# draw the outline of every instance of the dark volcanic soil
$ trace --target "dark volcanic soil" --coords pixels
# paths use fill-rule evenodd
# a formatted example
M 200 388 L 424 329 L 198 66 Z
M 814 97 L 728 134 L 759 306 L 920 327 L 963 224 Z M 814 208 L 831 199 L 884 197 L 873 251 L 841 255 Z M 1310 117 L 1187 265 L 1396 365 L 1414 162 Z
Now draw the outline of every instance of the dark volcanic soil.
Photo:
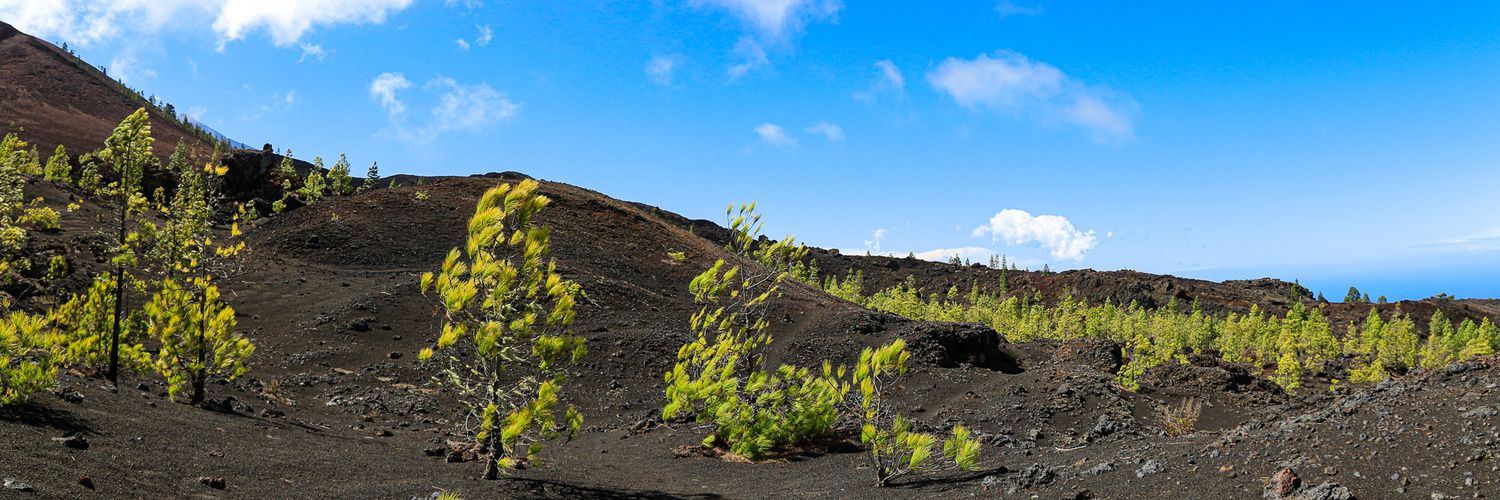
M 117 389 L 75 373 L 61 376 L 57 394 L 40 394 L 0 416 L 1 475 L 29 484 L 33 493 L 0 488 L 0 498 L 237 497 L 272 498 L 424 498 L 436 490 L 458 490 L 470 498 L 892 498 L 925 497 L 1104 498 L 1258 498 L 1267 479 L 1284 465 L 1294 468 L 1306 490 L 1333 481 L 1362 498 L 1428 498 L 1435 492 L 1467 498 L 1490 492 L 1499 476 L 1494 463 L 1500 360 L 1483 359 L 1380 384 L 1331 392 L 1322 383 L 1291 396 L 1241 367 L 1194 356 L 1192 364 L 1159 366 L 1143 377 L 1141 392 L 1124 391 L 1110 381 L 1121 360 L 1118 346 L 1105 341 L 1007 343 L 980 325 L 918 322 L 861 308 L 794 283 L 773 310 L 773 361 L 811 365 L 823 359 L 849 364 L 861 348 L 904 337 L 915 354 L 914 368 L 892 393 L 898 407 L 934 433 L 963 422 L 985 439 L 981 470 L 904 477 L 888 488 L 875 489 L 866 456 L 847 434 L 784 459 L 753 464 L 674 454 L 674 449 L 699 443 L 708 431 L 700 424 L 659 422 L 662 374 L 672 364 L 695 306 L 685 287 L 690 278 L 727 254 L 718 245 L 680 228 L 672 213 L 663 215 L 577 187 L 544 182 L 553 203 L 540 217 L 553 228 L 553 252 L 562 271 L 587 291 L 574 328 L 589 339 L 589 353 L 574 371 L 565 397 L 584 411 L 588 430 L 571 443 L 553 443 L 540 464 L 495 481 L 476 480 L 478 462 L 445 463 L 443 452 L 464 440 L 456 407 L 414 356 L 437 336 L 433 302 L 417 293 L 418 274 L 437 267 L 447 250 L 460 242 L 477 197 L 495 183 L 518 180 L 519 174 L 494 174 L 336 197 L 255 223 L 248 229 L 254 272 L 221 284 L 239 314 L 239 328 L 258 345 L 250 375 L 210 386 L 218 411 L 169 402 L 154 376 L 127 376 Z M 33 307 L 58 291 L 81 286 L 98 261 L 89 250 L 95 206 L 84 200 L 81 211 L 66 215 L 63 231 L 36 235 L 38 255 L 65 254 L 81 269 L 70 281 L 20 295 Z M 1274 307 L 1274 290 L 1255 295 L 1256 285 L 1218 284 L 1126 272 L 1022 276 L 1043 291 L 1070 284 L 1064 277 L 1182 290 Z M 889 264 L 880 258 L 831 258 L 820 252 L 820 265 L 866 268 L 867 287 L 910 270 L 932 291 L 990 271 L 905 261 L 885 275 L 869 271 Z M 1205 402 L 1197 433 L 1171 439 L 1160 433 L 1156 408 L 1189 398 Z M 39 180 L 28 185 L 27 197 L 42 196 L 61 209 L 70 191 Z M 1492 314 L 1492 302 L 1460 301 L 1455 306 Z M 83 435 L 87 448 L 69 447 L 62 439 Z M 201 477 L 225 479 L 223 490 L 198 482 Z M 685 263 L 668 258 L 668 251 L 686 252 Z

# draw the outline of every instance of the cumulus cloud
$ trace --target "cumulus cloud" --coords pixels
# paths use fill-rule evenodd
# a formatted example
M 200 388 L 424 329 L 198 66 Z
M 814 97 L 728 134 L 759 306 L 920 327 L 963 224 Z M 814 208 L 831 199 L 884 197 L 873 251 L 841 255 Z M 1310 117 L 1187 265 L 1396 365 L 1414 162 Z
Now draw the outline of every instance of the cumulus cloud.
M 843 129 L 837 125 L 826 122 L 821 122 L 805 129 L 805 132 L 811 134 L 819 134 L 824 135 L 829 141 L 842 141 L 846 138 Z
M 784 129 L 779 126 L 769 123 L 764 123 L 754 128 L 754 132 L 760 136 L 762 140 L 768 144 L 778 147 L 795 147 L 797 144 L 797 140 L 786 133 Z
M 842 1 L 834 0 L 693 0 L 692 3 L 698 5 L 710 5 L 723 8 L 767 41 L 781 40 L 799 34 L 806 25 L 813 22 L 836 22 L 838 12 L 843 9 Z
M 898 96 L 904 95 L 905 78 L 892 61 L 887 59 L 874 63 L 880 73 L 880 77 L 871 87 L 868 91 L 855 93 L 854 98 L 868 102 L 874 102 L 880 95 L 888 93 Z
M 412 83 L 400 73 L 383 73 L 372 80 L 369 88 L 370 98 L 378 100 L 387 113 L 391 132 L 398 137 L 409 142 L 424 143 L 430 142 L 443 132 L 480 130 L 492 124 L 514 116 L 518 112 L 520 105 L 484 83 L 469 86 L 450 78 L 438 77 L 424 84 L 421 89 L 430 93 L 439 93 L 436 104 L 430 109 L 430 117 L 426 125 L 415 127 L 409 125 L 405 112 L 408 106 L 396 95 L 400 91 L 413 87 Z
M 404 10 L 413 0 L 44 0 L 0 0 L 0 17 L 25 32 L 86 46 L 119 36 L 156 34 L 166 28 L 194 28 L 206 25 L 219 36 L 221 49 L 224 43 L 244 38 L 250 32 L 264 29 L 277 47 L 291 47 L 315 26 L 354 23 L 382 23 L 390 13 Z
M 1045 122 L 1062 122 L 1084 129 L 1097 143 L 1130 139 L 1133 135 L 1132 117 L 1139 109 L 1133 99 L 1101 85 L 1090 86 L 1068 76 L 1058 69 L 1045 63 L 1033 61 L 1021 54 L 1010 51 L 998 51 L 992 56 L 981 54 L 973 60 L 948 58 L 926 76 L 928 81 L 934 88 L 946 93 L 959 104 L 971 108 L 985 107 L 1000 113 L 1034 117 Z
M 677 56 L 655 56 L 650 59 L 645 66 L 645 71 L 648 75 L 655 83 L 666 86 L 670 86 L 678 63 Z
M 1027 7 L 1019 6 L 1008 0 L 1002 0 L 996 5 L 995 9 L 1001 18 L 1017 15 L 1034 16 L 1039 15 L 1043 13 L 1043 9 L 1040 5 L 1033 7 Z
M 1093 231 L 1079 232 L 1065 217 L 1052 215 L 1033 216 L 1023 210 L 1005 209 L 993 216 L 987 224 L 981 225 L 973 230 L 972 236 L 977 237 L 990 234 L 993 242 L 1003 240 L 1010 245 L 1037 244 L 1049 250 L 1052 257 L 1062 260 L 1082 261 L 1088 251 L 1097 245 L 1098 240 Z

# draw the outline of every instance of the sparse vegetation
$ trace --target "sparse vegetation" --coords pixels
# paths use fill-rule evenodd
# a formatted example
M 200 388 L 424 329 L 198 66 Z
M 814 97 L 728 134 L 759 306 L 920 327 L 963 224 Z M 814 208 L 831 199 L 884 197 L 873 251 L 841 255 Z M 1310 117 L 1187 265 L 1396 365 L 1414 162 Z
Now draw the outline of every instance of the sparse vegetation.
M 1158 408 L 1158 418 L 1161 429 L 1170 437 L 1176 437 L 1192 433 L 1195 425 L 1201 414 L 1203 402 L 1196 398 L 1190 397 L 1175 405 L 1165 404 Z

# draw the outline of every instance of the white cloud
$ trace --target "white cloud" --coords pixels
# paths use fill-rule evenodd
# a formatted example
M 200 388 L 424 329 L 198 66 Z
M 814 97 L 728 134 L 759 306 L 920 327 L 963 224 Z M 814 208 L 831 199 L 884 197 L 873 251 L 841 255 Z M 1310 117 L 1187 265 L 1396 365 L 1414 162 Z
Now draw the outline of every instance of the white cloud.
M 466 51 L 470 49 L 470 44 L 466 41 L 461 38 L 455 41 L 459 48 Z
M 676 56 L 655 56 L 648 61 L 645 67 L 645 71 L 655 83 L 666 86 L 670 86 L 677 66 L 679 64 Z
M 26 33 L 86 46 L 117 37 L 154 35 L 166 29 L 210 27 L 219 37 L 220 45 L 239 39 L 256 30 L 265 30 L 277 47 L 290 47 L 315 26 L 354 23 L 382 23 L 389 13 L 405 9 L 413 0 L 0 0 L 0 17 Z
M 987 263 L 987 259 L 996 252 L 986 248 L 976 247 L 964 247 L 953 249 L 937 249 L 915 253 L 916 257 L 923 260 L 946 262 L 952 257 L 956 255 L 961 259 L 967 259 L 973 262 L 983 262 Z
M 520 105 L 484 83 L 473 85 L 462 84 L 453 79 L 444 77 L 435 78 L 422 86 L 422 91 L 441 92 L 436 103 L 430 110 L 430 119 L 425 126 L 411 127 L 405 117 L 406 103 L 397 97 L 397 92 L 410 88 L 414 85 L 400 73 L 383 73 L 373 80 L 369 88 L 371 98 L 378 100 L 387 113 L 390 126 L 389 131 L 403 140 L 416 143 L 429 143 L 443 132 L 456 131 L 473 131 L 514 116 L 519 110 Z
M 782 40 L 799 34 L 806 25 L 813 22 L 836 22 L 838 13 L 843 7 L 842 2 L 835 0 L 692 0 L 692 4 L 701 5 L 707 4 L 724 8 L 731 14 L 764 39 L 770 41 Z
M 207 107 L 199 106 L 192 106 L 188 108 L 185 114 L 197 120 L 202 121 L 203 117 L 208 111 Z
M 446 0 L 445 3 L 450 6 L 457 5 L 461 5 L 471 10 L 483 6 L 482 2 L 478 0 Z
M 1068 76 L 1058 69 L 1045 63 L 1031 61 L 1026 56 L 1010 51 L 997 51 L 992 58 L 984 53 L 972 60 L 948 58 L 926 77 L 933 87 L 950 95 L 958 104 L 972 108 L 983 106 L 1001 113 L 1033 116 L 1045 122 L 1059 121 L 1085 129 L 1096 142 L 1130 139 L 1133 135 L 1132 117 L 1138 110 L 1138 105 L 1129 96 L 1117 93 L 1104 86 L 1090 86 Z
M 514 116 L 520 107 L 503 94 L 494 90 L 485 83 L 474 85 L 463 85 L 450 78 L 438 78 L 426 84 L 424 88 L 438 88 L 447 90 L 439 99 L 439 104 L 432 109 L 433 122 L 429 129 L 436 131 L 463 130 L 476 130 L 492 123 Z
M 734 53 L 745 61 L 732 67 L 727 71 L 732 79 L 738 79 L 753 70 L 769 68 L 770 64 L 767 54 L 753 38 L 747 36 L 739 38 Z
M 405 111 L 405 104 L 395 96 L 396 91 L 411 87 L 411 82 L 405 78 L 403 74 L 386 72 L 376 77 L 368 88 L 372 98 L 378 98 L 382 106 L 393 119 Z
M 156 77 L 156 73 L 152 70 L 140 66 L 134 56 L 127 53 L 123 53 L 115 56 L 107 67 L 110 72 L 110 76 L 114 77 L 125 83 L 138 83 L 142 80 Z
M 829 141 L 842 141 L 846 138 L 843 129 L 837 125 L 826 122 L 821 122 L 805 129 L 805 132 L 811 134 L 821 134 L 826 136 Z
M 1043 8 L 1039 5 L 1035 7 L 1026 7 L 1018 6 L 1008 0 L 1001 0 L 995 8 L 1000 17 L 1003 18 L 1015 15 L 1035 16 L 1043 13 Z
M 1010 245 L 1018 245 L 1035 243 L 1049 250 L 1053 258 L 1078 262 L 1083 261 L 1086 252 L 1097 245 L 1098 241 L 1093 231 L 1079 232 L 1065 217 L 1052 215 L 1033 216 L 1025 211 L 1010 209 L 1005 209 L 993 216 L 988 223 L 974 229 L 971 236 L 977 237 L 990 233 L 993 242 L 1003 240 Z
M 900 96 L 904 94 L 905 78 L 892 61 L 887 59 L 874 63 L 880 71 L 880 77 L 868 91 L 855 93 L 854 98 L 870 102 L 875 101 L 881 94 L 890 93 Z
M 493 30 L 487 25 L 477 27 L 481 35 L 475 40 L 476 44 L 482 47 L 487 46 L 489 42 L 493 39 Z
M 794 147 L 798 144 L 796 139 L 787 135 L 783 128 L 770 123 L 764 123 L 754 128 L 754 131 L 768 144 L 779 147 Z
M 323 61 L 327 53 L 320 45 L 307 43 L 303 43 L 301 46 L 303 52 L 302 56 L 299 60 L 299 63 L 304 61 L 309 57 L 315 57 L 319 62 Z
M 881 241 L 888 231 L 884 228 L 880 228 L 872 232 L 873 239 L 864 241 L 868 251 L 874 254 L 881 254 L 881 249 L 880 247 Z

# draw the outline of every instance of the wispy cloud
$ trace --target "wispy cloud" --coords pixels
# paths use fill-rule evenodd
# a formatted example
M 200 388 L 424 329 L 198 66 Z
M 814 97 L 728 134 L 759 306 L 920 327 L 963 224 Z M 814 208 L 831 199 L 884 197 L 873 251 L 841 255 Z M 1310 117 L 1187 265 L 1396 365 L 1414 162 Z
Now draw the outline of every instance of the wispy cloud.
M 1041 15 L 1044 12 L 1042 6 L 1028 7 L 1019 6 L 1008 0 L 1002 0 L 996 5 L 995 9 L 998 14 L 1002 18 L 1018 15 L 1031 16 Z
M 645 65 L 645 71 L 652 81 L 658 84 L 666 86 L 671 86 L 678 63 L 678 56 L 670 55 L 652 57 Z
M 1093 231 L 1079 232 L 1065 217 L 1052 215 L 1033 216 L 1023 210 L 1005 209 L 991 217 L 987 224 L 981 225 L 973 230 L 972 236 L 978 237 L 990 234 L 993 242 L 1003 240 L 1009 245 L 1037 244 L 1049 250 L 1051 256 L 1057 259 L 1081 262 L 1088 251 L 1097 245 L 1098 240 Z
M 1005 114 L 1032 117 L 1044 122 L 1063 122 L 1083 129 L 1097 142 L 1127 140 L 1133 137 L 1132 116 L 1138 112 L 1138 105 L 1130 97 L 1100 85 L 1090 86 L 1068 76 L 1058 69 L 1045 63 L 1033 61 L 1018 53 L 1002 50 L 991 56 L 982 54 L 971 60 L 948 58 L 926 76 L 933 87 L 950 95 L 958 104 L 971 108 L 983 107 Z
M 327 54 L 327 53 L 320 45 L 308 43 L 303 43 L 301 46 L 303 52 L 301 57 L 298 62 L 303 62 L 310 57 L 316 58 L 319 62 L 323 61 Z
M 476 26 L 480 33 L 474 42 L 481 47 L 487 46 L 494 36 L 493 31 L 487 24 L 482 26 Z
M 884 238 L 888 231 L 884 228 L 880 228 L 872 231 L 872 240 L 865 240 L 864 242 L 869 252 L 873 254 L 881 254 L 881 240 Z
M 945 262 L 955 256 L 975 262 L 987 262 L 988 257 L 996 253 L 994 251 L 986 248 L 978 247 L 961 247 L 963 248 L 945 249 L 937 249 L 921 252 L 916 252 L 915 257 L 924 260 Z
M 823 135 L 830 141 L 842 141 L 846 138 L 843 129 L 837 125 L 827 122 L 821 122 L 805 129 L 805 133 Z
M 891 94 L 898 97 L 904 95 L 905 79 L 901 72 L 890 59 L 878 61 L 874 64 L 879 71 L 879 78 L 867 91 L 854 93 L 853 97 L 857 99 L 872 103 L 884 94 Z
M 454 41 L 460 49 L 466 51 L 470 49 L 470 44 L 466 41 L 461 38 Z
M 519 110 L 520 105 L 484 83 L 469 86 L 450 78 L 438 77 L 423 85 L 421 90 L 438 93 L 437 102 L 430 110 L 430 117 L 425 125 L 414 127 L 410 125 L 406 112 L 407 106 L 396 94 L 414 85 L 400 73 L 384 73 L 373 79 L 368 89 L 372 99 L 376 99 L 387 112 L 390 132 L 401 139 L 415 143 L 429 143 L 443 133 L 451 131 L 474 131 L 515 116 Z
M 763 141 L 773 146 L 786 148 L 795 147 L 798 141 L 793 137 L 789 136 L 782 127 L 769 123 L 763 123 L 753 129 L 756 134 L 760 136 Z
M 110 71 L 110 75 L 126 83 L 138 84 L 143 80 L 155 78 L 157 76 L 156 72 L 139 64 L 136 58 L 127 51 L 126 53 L 117 54 L 111 61 L 108 67 Z
M 734 50 L 736 56 L 740 58 L 743 62 L 731 66 L 728 72 L 731 79 L 737 79 L 754 70 L 770 68 L 770 62 L 766 53 L 753 38 L 746 36 L 740 38 Z
M 165 29 L 208 25 L 219 37 L 219 48 L 229 41 L 239 40 L 254 31 L 265 30 L 277 47 L 291 47 L 315 26 L 345 24 L 382 23 L 390 13 L 401 11 L 410 5 L 413 0 L 307 0 L 285 1 L 242 0 L 0 0 L 0 18 L 29 33 L 85 46 L 114 38 L 154 36 Z
M 838 12 L 843 9 L 843 3 L 837 0 L 692 0 L 692 4 L 716 6 L 724 9 L 765 40 L 776 41 L 799 35 L 807 24 L 815 22 L 836 22 Z
M 405 112 L 406 106 L 396 95 L 397 91 L 411 87 L 411 82 L 405 78 L 403 74 L 387 72 L 376 77 L 369 86 L 369 92 L 373 98 L 379 99 L 381 105 L 393 119 Z

